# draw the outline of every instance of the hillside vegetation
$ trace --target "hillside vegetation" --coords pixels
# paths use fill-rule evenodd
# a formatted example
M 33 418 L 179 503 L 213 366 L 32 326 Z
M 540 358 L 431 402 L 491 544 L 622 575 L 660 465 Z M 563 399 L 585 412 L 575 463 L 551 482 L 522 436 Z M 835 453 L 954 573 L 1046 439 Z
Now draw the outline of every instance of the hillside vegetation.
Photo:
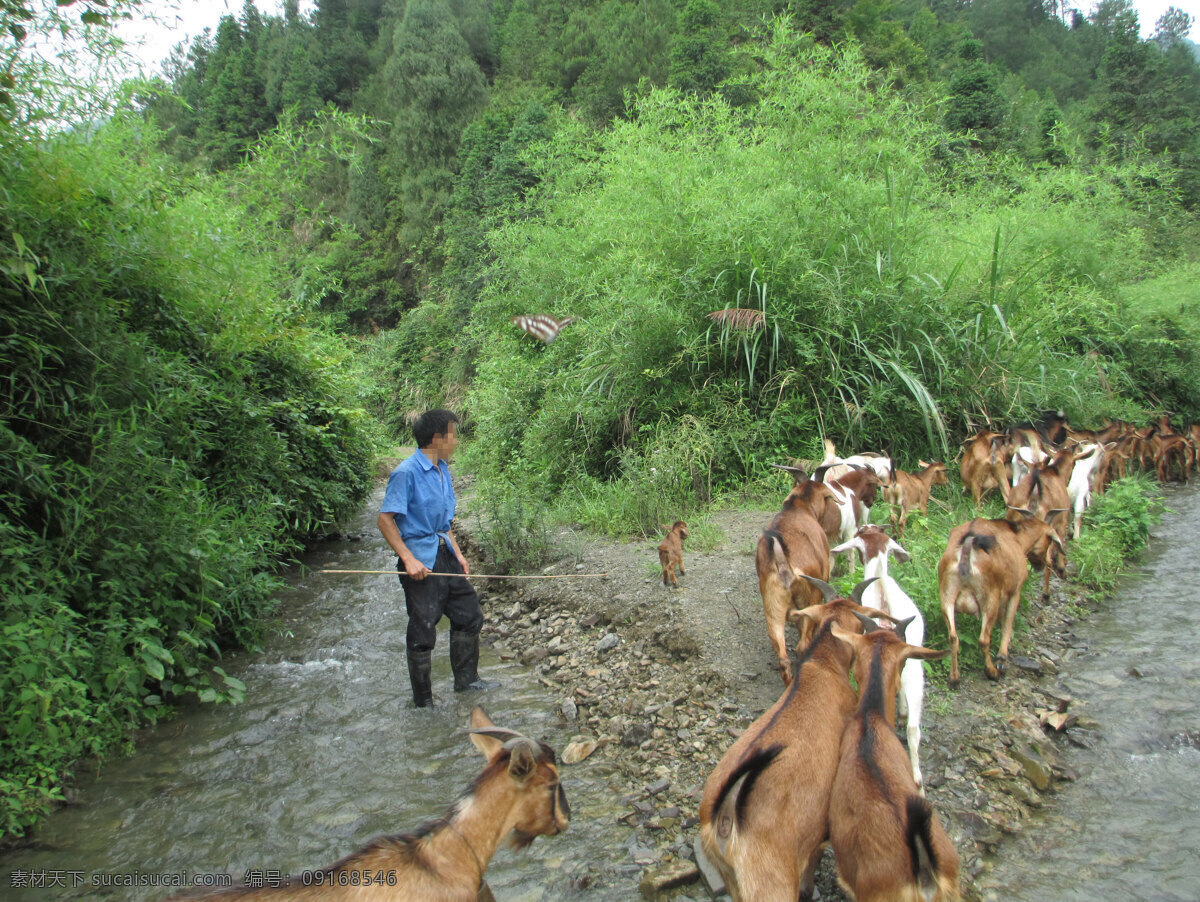
M 251 642 L 269 620 L 275 567 L 362 502 L 379 444 L 405 438 L 411 413 L 443 404 L 464 413 L 464 464 L 476 473 L 489 553 L 510 567 L 536 562 L 549 518 L 562 517 L 628 535 L 763 484 L 768 463 L 820 455 L 824 436 L 843 448 L 951 459 L 965 431 L 1059 406 L 1082 425 L 1169 411 L 1180 420 L 1200 420 L 1193 284 L 1200 184 L 1200 75 L 1185 13 L 1169 12 L 1146 42 L 1127 0 L 1106 0 L 1090 15 L 1011 0 L 779 3 L 768 0 L 319 0 L 311 14 L 262 15 L 251 2 L 170 60 L 167 78 L 130 82 L 103 98 L 38 63 L 27 47 L 36 30 L 83 32 L 100 56 L 112 54 L 111 23 L 139 4 L 115 0 L 102 8 L 16 0 L 0 7 L 0 219 L 0 534 L 0 799 L 0 832 L 21 833 L 57 798 L 78 759 L 110 752 L 180 699 L 236 700 L 243 688 L 219 669 L 223 650 Z M 551 345 L 536 342 L 509 321 L 529 312 L 576 318 Z

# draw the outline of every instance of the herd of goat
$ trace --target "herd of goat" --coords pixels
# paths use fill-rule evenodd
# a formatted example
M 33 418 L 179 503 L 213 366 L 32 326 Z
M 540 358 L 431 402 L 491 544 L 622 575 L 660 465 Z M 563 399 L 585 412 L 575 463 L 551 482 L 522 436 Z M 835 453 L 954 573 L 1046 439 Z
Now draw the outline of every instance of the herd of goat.
M 817 865 L 827 845 L 833 849 L 839 880 L 856 902 L 950 902 L 961 899 L 956 850 L 924 795 L 919 756 L 925 661 L 951 655 L 951 684 L 959 682 L 957 613 L 978 615 L 986 676 L 998 680 L 1006 666 L 1014 618 L 1030 564 L 1047 572 L 1063 573 L 1066 539 L 1078 536 L 1091 497 L 1133 464 L 1152 469 L 1161 480 L 1186 479 L 1200 457 L 1200 425 L 1177 433 L 1166 418 L 1146 430 L 1118 421 L 1096 431 L 1073 429 L 1061 411 L 1048 411 L 1037 421 L 1002 431 L 984 430 L 965 441 L 960 466 L 963 488 L 978 505 L 989 491 L 999 491 L 1007 506 L 1005 518 L 975 518 L 952 529 L 938 568 L 940 604 L 951 642 L 946 652 L 924 648 L 924 623 L 917 607 L 888 572 L 889 557 L 904 562 L 909 554 L 885 529 L 866 521 L 879 491 L 890 506 L 892 531 L 902 540 L 910 510 L 926 511 L 932 485 L 948 483 L 944 462 L 921 463 L 916 474 L 898 470 L 885 454 L 838 457 L 828 442 L 825 460 L 810 473 L 788 466 L 794 485 L 757 544 L 755 559 L 768 638 L 777 658 L 785 692 L 728 749 L 706 782 L 699 813 L 701 846 L 736 902 L 789 902 L 812 899 Z M 552 748 L 497 726 L 478 707 L 471 714 L 471 739 L 489 761 L 444 817 L 407 834 L 380 838 L 333 865 L 270 885 L 218 891 L 202 898 L 462 902 L 492 899 L 483 875 L 494 852 L 505 837 L 517 847 L 566 829 L 570 815 Z M 658 548 L 664 584 L 677 587 L 688 524 L 676 520 Z M 836 554 L 862 558 L 865 577 L 846 598 L 828 584 Z M 789 622 L 799 633 L 794 664 L 785 639 Z M 996 660 L 989 651 L 992 628 L 1004 621 Z M 906 744 L 895 732 L 897 706 L 906 721 Z

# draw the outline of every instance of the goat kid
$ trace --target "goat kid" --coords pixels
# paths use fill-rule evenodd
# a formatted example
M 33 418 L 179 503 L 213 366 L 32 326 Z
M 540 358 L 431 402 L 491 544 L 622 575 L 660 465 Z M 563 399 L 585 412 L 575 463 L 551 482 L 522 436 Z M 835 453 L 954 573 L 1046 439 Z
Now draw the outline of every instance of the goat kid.
M 482 708 L 477 706 L 470 713 L 470 740 L 489 761 L 467 792 L 456 801 L 446 816 L 407 834 L 379 837 L 360 850 L 319 871 L 306 873 L 303 880 L 293 877 L 280 886 L 261 888 L 239 888 L 180 898 L 212 900 L 294 900 L 308 902 L 476 902 L 484 885 L 484 872 L 496 849 L 507 836 L 513 848 L 526 848 L 538 835 L 555 836 L 568 828 L 570 810 L 560 783 L 553 750 L 547 745 L 494 725 Z
M 1004 519 L 974 519 L 957 527 L 950 533 L 946 549 L 938 565 L 938 575 L 941 611 L 949 631 L 951 658 L 950 685 L 957 686 L 961 678 L 958 662 L 959 640 L 955 622 L 955 613 L 969 613 L 981 618 L 979 646 L 984 656 L 985 672 L 990 679 L 996 680 L 1006 668 L 1013 625 L 1023 586 L 1028 576 L 1027 561 L 1036 568 L 1052 569 L 1061 577 L 1064 571 L 1065 551 L 1061 540 L 1051 526 L 1025 510 L 1025 516 L 1017 523 Z M 996 664 L 992 659 L 990 645 L 993 627 L 1003 617 L 1002 637 Z
M 1071 533 L 1071 538 L 1078 539 L 1082 532 L 1082 516 L 1091 503 L 1091 496 L 1096 489 L 1105 455 L 1116 447 L 1115 442 L 1104 445 L 1097 443 L 1082 443 L 1076 447 L 1076 463 L 1067 487 L 1068 498 L 1073 515 Z
M 689 535 L 687 524 L 681 520 L 676 520 L 670 528 L 664 525 L 659 525 L 666 533 L 664 540 L 657 546 L 664 585 L 678 588 L 679 583 L 675 573 L 676 567 L 681 575 L 686 575 L 683 560 L 682 543 Z
M 910 773 L 907 756 L 894 731 L 895 697 L 903 666 L 943 657 L 948 653 L 908 644 L 893 631 L 880 629 L 861 635 L 833 624 L 831 632 L 838 641 L 845 643 L 854 655 L 853 671 L 860 690 L 857 708 L 845 725 L 830 802 L 829 827 L 840 882 L 857 902 L 956 902 L 961 898 L 958 874 L 958 858 L 952 843 Z
M 944 463 L 937 461 L 931 462 L 919 461 L 920 471 L 916 473 L 910 473 L 903 470 L 894 470 L 889 484 L 883 488 L 883 496 L 890 506 L 890 522 L 901 538 L 906 528 L 908 514 L 910 510 L 919 510 L 922 514 L 926 513 L 932 485 L 948 485 L 947 469 Z
M 795 677 L 776 703 L 754 722 L 727 751 L 707 780 L 700 807 L 700 831 L 702 851 L 718 870 L 735 902 L 794 902 L 812 899 L 815 871 L 827 840 L 830 793 L 837 766 L 837 752 L 846 717 L 854 710 L 855 696 L 848 680 L 852 652 L 831 634 L 834 623 L 851 632 L 862 628 L 854 612 L 883 616 L 851 599 L 836 599 L 792 612 L 791 619 L 803 627 Z M 821 593 L 836 595 L 826 582 L 814 581 Z M 859 598 L 865 586 L 861 582 L 854 594 Z
M 963 442 L 964 452 L 960 467 L 961 478 L 964 492 L 970 491 L 976 508 L 989 490 L 997 489 L 1006 501 L 1009 489 L 1006 463 L 1010 454 L 1008 437 L 1004 434 L 985 430 Z
M 862 603 L 884 612 L 893 623 L 906 625 L 901 638 L 914 647 L 923 645 L 925 626 L 922 614 L 914 602 L 888 573 L 888 557 L 890 552 L 900 562 L 909 561 L 909 553 L 877 526 L 869 525 L 859 530 L 853 539 L 833 549 L 833 553 L 859 551 L 864 561 L 864 577 L 877 579 L 863 592 Z M 904 663 L 899 682 L 899 711 L 906 720 L 906 737 L 913 778 L 920 792 L 924 795 L 923 778 L 919 763 L 919 754 L 925 678 L 923 663 L 915 658 Z

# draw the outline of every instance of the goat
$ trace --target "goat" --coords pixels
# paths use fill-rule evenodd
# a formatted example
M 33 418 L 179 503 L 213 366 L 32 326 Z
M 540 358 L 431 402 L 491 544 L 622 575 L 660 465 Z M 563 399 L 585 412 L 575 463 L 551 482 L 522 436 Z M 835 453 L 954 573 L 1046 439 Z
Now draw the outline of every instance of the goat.
M 1082 516 L 1091 503 L 1091 496 L 1096 486 L 1106 451 L 1111 450 L 1116 444 L 1083 443 L 1076 448 L 1075 466 L 1067 486 L 1069 500 L 1073 515 L 1071 538 L 1078 539 L 1082 532 Z
M 1011 459 L 1012 480 L 1011 484 L 1014 489 L 1020 482 L 1034 467 L 1048 463 L 1051 459 L 1051 455 L 1047 452 L 1023 445 L 1016 448 L 1013 453 Z M 1009 501 L 1012 501 L 1011 491 Z
M 838 507 L 839 518 L 835 521 L 830 518 L 821 522 L 830 543 L 841 543 L 850 539 L 858 527 L 866 523 L 869 517 L 869 509 L 874 501 L 881 482 L 873 470 L 856 467 L 838 479 L 826 482 L 834 494 Z
M 720 873 L 734 902 L 793 902 L 812 899 L 815 871 L 827 840 L 830 793 L 837 766 L 837 752 L 846 717 L 854 710 L 855 696 L 848 679 L 851 650 L 831 635 L 834 623 L 851 632 L 862 628 L 854 612 L 880 617 L 883 613 L 862 607 L 853 599 L 836 599 L 792 612 L 790 618 L 803 628 L 795 677 L 778 700 L 729 747 L 706 782 L 699 813 L 702 850 Z M 826 582 L 812 581 L 824 596 L 836 595 Z M 859 598 L 866 584 L 859 583 L 853 598 Z
M 890 506 L 890 522 L 901 538 L 906 528 L 908 511 L 916 509 L 926 514 L 932 485 L 948 485 L 947 469 L 944 463 L 937 461 L 929 463 L 918 461 L 921 471 L 915 474 L 900 470 L 893 470 L 890 482 L 883 490 L 883 496 Z
M 682 543 L 689 535 L 687 524 L 681 520 L 676 520 L 670 528 L 664 525 L 659 526 L 667 533 L 665 539 L 657 546 L 664 585 L 678 587 L 678 580 L 675 573 L 677 567 L 681 575 L 686 575 L 683 560 Z
M 903 667 L 943 657 L 946 653 L 908 644 L 893 631 L 880 629 L 861 635 L 833 625 L 831 633 L 854 653 L 853 671 L 860 690 L 857 709 L 845 723 L 829 809 L 829 827 L 839 880 L 857 902 L 957 902 L 960 898 L 958 858 L 952 843 L 910 773 L 905 753 L 893 729 L 896 691 Z
M 836 500 L 830 488 L 820 480 L 821 470 L 817 470 L 811 480 L 801 469 L 775 466 L 792 474 L 795 482 L 780 511 L 757 541 L 755 561 L 768 636 L 779 662 L 780 673 L 785 685 L 791 682 L 791 666 L 785 638 L 789 612 L 816 603 L 821 598 L 817 590 L 798 576 L 805 575 L 827 580 L 830 573 L 829 541 L 822 522 L 832 516 L 840 519 Z
M 889 551 L 901 563 L 909 560 L 908 552 L 876 525 L 868 525 L 859 530 L 853 539 L 833 549 L 834 553 L 858 551 L 862 555 L 864 563 L 864 578 L 877 578 L 863 593 L 861 603 L 884 611 L 891 621 L 907 625 L 901 638 L 913 646 L 922 646 L 924 638 L 924 621 L 920 611 L 912 600 L 888 573 L 888 559 Z M 923 666 L 919 660 L 913 659 L 905 663 L 900 678 L 900 712 L 906 719 L 907 746 L 914 780 L 923 795 L 923 778 L 919 763 L 919 752 L 925 678 Z
M 1054 456 L 1050 463 L 1035 466 L 1009 494 L 1009 502 L 1006 518 L 1014 521 L 1024 516 L 1024 509 L 1032 510 L 1035 516 L 1053 525 L 1060 539 L 1066 539 L 1069 526 L 1069 513 L 1072 507 L 1066 481 L 1061 471 L 1067 468 L 1074 469 L 1074 452 L 1064 451 Z
M 1008 496 L 1008 477 L 1006 471 L 1006 462 L 1009 455 L 1009 444 L 1007 435 L 986 430 L 964 441 L 964 450 L 960 471 L 964 492 L 969 491 L 977 508 L 989 489 L 997 488 L 1006 501 Z
M 1173 465 L 1181 481 L 1186 483 L 1191 469 L 1194 464 L 1194 451 L 1187 438 L 1181 434 L 1165 433 L 1156 430 L 1149 438 L 1150 449 L 1155 463 L 1156 476 L 1161 483 L 1170 480 Z
M 825 457 L 820 466 L 828 468 L 826 472 L 825 481 L 830 482 L 840 478 L 856 468 L 866 468 L 872 470 L 880 480 L 881 484 L 888 484 L 893 466 L 890 456 L 871 452 L 853 455 L 845 458 L 837 456 L 835 444 L 829 439 L 824 440 Z
M 1065 549 L 1053 527 L 1024 510 L 1024 518 L 1015 523 L 1005 519 L 974 519 L 957 527 L 950 533 L 945 551 L 938 564 L 940 604 L 950 637 L 951 661 L 950 684 L 956 687 L 960 681 L 958 658 L 959 640 L 955 625 L 955 612 L 977 615 L 981 620 L 979 646 L 984 656 L 986 675 L 995 681 L 1006 668 L 1013 625 L 1022 589 L 1028 575 L 1027 560 L 1036 568 L 1053 569 L 1061 578 L 1065 563 Z M 1004 622 L 997 663 L 993 663 L 990 646 L 992 628 L 1002 614 Z
M 470 788 L 454 804 L 445 817 L 417 829 L 416 833 L 379 837 L 360 850 L 323 869 L 288 879 L 278 886 L 259 888 L 237 888 L 183 898 L 213 900 L 297 900 L 301 902 L 396 902 L 419 899 L 423 902 L 476 902 L 484 883 L 484 870 L 505 836 L 514 848 L 525 848 L 539 835 L 555 836 L 568 828 L 570 809 L 560 783 L 553 750 L 547 745 L 495 726 L 481 707 L 476 706 L 470 714 L 470 740 L 489 761 Z

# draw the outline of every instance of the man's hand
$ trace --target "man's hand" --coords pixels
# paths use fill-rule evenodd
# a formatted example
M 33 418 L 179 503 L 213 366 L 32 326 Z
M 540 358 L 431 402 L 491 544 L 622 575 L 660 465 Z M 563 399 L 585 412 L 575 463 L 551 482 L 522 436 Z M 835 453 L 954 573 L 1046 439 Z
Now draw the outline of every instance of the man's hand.
M 470 572 L 470 568 L 468 563 L 464 556 L 456 550 L 456 557 L 462 569 L 463 574 L 469 576 Z
M 406 574 L 409 578 L 419 581 L 424 579 L 431 571 L 420 561 L 414 557 L 410 556 L 407 560 L 403 559 Z

